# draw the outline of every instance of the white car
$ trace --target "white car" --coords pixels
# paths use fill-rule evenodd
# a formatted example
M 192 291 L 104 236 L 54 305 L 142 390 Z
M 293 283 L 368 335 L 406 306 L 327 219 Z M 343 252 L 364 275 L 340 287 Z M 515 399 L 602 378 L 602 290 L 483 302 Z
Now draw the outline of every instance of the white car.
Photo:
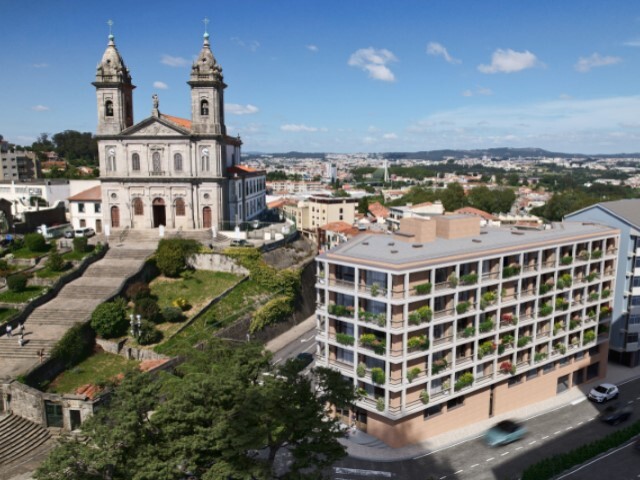
M 76 237 L 91 237 L 95 235 L 96 234 L 94 229 L 92 228 L 82 228 L 74 231 L 75 238 Z
M 596 387 L 591 390 L 588 395 L 588 398 L 598 403 L 602 403 L 609 400 L 618 398 L 619 394 L 619 390 L 617 386 L 608 383 L 604 383 Z

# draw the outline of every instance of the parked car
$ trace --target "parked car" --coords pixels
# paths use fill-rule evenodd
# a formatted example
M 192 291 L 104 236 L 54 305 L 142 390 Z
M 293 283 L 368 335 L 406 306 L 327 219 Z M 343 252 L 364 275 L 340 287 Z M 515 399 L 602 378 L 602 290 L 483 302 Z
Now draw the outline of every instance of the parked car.
M 237 247 L 248 247 L 252 245 L 246 240 L 242 239 L 241 239 L 235 239 L 230 242 L 230 246 Z
M 632 408 L 627 405 L 615 404 L 605 408 L 599 415 L 600 420 L 611 425 L 616 425 L 620 423 L 629 419 L 632 413 Z
M 65 238 L 71 239 L 75 237 L 75 235 L 74 230 L 66 230 L 63 234 Z
M 302 352 L 298 354 L 297 354 L 295 358 L 298 361 L 304 366 L 302 367 L 305 368 L 310 364 L 313 362 L 314 358 L 312 353 L 306 352 Z
M 488 445 L 492 447 L 509 444 L 522 438 L 527 432 L 526 428 L 521 424 L 512 420 L 505 420 L 500 422 L 486 432 L 485 436 L 485 440 Z
M 80 229 L 76 229 L 74 232 L 75 237 L 91 237 L 95 235 L 96 233 L 94 229 L 92 228 L 82 228 Z
M 612 399 L 616 399 L 619 395 L 619 391 L 618 387 L 612 384 L 608 383 L 604 383 L 594 388 L 589 392 L 588 397 L 589 399 L 598 403 L 602 403 Z

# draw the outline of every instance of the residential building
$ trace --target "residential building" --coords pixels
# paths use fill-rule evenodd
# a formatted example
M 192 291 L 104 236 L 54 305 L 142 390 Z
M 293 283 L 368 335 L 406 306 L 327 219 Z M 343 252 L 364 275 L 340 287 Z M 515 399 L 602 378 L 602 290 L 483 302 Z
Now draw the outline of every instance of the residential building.
M 78 193 L 68 198 L 71 223 L 74 229 L 78 229 L 87 227 L 92 228 L 98 233 L 102 233 L 103 229 L 102 218 L 102 202 L 101 188 L 100 184 Z
M 387 219 L 389 226 L 392 230 L 397 230 L 399 227 L 401 219 L 406 218 L 422 217 L 424 218 L 436 215 L 444 215 L 444 207 L 440 201 L 436 201 L 434 202 L 426 202 L 418 204 L 408 204 L 404 206 L 395 206 L 389 207 L 389 215 Z
M 241 219 L 255 218 L 265 207 L 265 172 L 244 170 L 240 167 L 242 139 L 227 135 L 224 112 L 224 83 L 222 71 L 210 48 L 209 35 L 205 33 L 202 48 L 192 66 L 188 83 L 191 96 L 191 118 L 187 119 L 161 113 L 158 96 L 154 94 L 150 106 L 151 116 L 135 124 L 133 116 L 133 85 L 131 75 L 116 47 L 113 35 L 109 36 L 108 45 L 97 68 L 95 80 L 98 120 L 97 133 L 104 226 L 111 228 L 149 229 L 164 226 L 171 229 L 191 230 L 220 228 Z
M 6 180 L 23 181 L 41 177 L 40 164 L 34 152 L 12 149 L 8 148 L 0 152 L 0 180 Z
M 338 369 L 363 395 L 354 412 L 359 428 L 395 447 L 413 443 L 555 396 L 575 386 L 603 377 L 606 372 L 611 301 L 615 286 L 619 231 L 607 226 L 569 222 L 543 229 L 480 227 L 480 218 L 468 214 L 402 219 L 400 231 L 394 235 L 361 235 L 317 257 L 317 365 Z
M 355 223 L 355 217 L 358 200 L 352 198 L 344 197 L 315 196 L 303 201 L 292 204 L 288 204 L 283 207 L 285 217 L 295 222 L 297 229 L 307 236 L 311 236 L 315 235 L 318 228 L 329 223 L 340 221 L 350 224 Z
M 601 203 L 590 206 L 566 216 L 566 220 L 589 222 L 597 222 L 619 229 L 621 233 L 618 255 L 618 267 L 616 277 L 616 288 L 613 300 L 613 318 L 610 335 L 609 359 L 631 367 L 639 366 L 640 362 L 640 344 L 639 340 L 640 328 L 640 199 L 629 199 Z
M 63 179 L 35 179 L 27 181 L 0 181 L 0 197 L 12 203 L 12 216 L 22 218 L 25 211 L 35 211 L 39 209 L 43 206 L 54 206 L 59 202 L 65 202 L 69 196 L 69 180 Z

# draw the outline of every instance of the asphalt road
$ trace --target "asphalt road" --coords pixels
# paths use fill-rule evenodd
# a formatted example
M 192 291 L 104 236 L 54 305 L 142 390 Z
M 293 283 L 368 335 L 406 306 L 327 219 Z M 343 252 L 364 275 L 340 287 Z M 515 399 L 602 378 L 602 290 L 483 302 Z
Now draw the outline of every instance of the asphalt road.
M 606 435 L 618 428 L 623 428 L 626 423 L 616 426 L 610 426 L 599 421 L 596 416 L 606 406 L 594 404 L 585 400 L 530 419 L 525 423 L 529 433 L 521 440 L 506 446 L 491 449 L 479 438 L 462 441 L 456 445 L 409 460 L 398 462 L 385 462 L 347 458 L 334 466 L 333 480 L 352 480 L 392 478 L 401 479 L 442 480 L 446 479 L 503 480 L 517 479 L 525 467 L 551 455 L 567 451 Z M 604 459 L 577 472 L 566 479 L 614 478 L 618 479 L 637 478 L 640 471 L 640 453 L 631 448 L 626 448 L 610 460 Z M 629 403 L 635 408 L 630 423 L 640 418 L 640 380 L 627 383 L 621 388 L 620 403 Z M 595 468 L 602 469 L 600 475 L 595 474 Z M 622 475 L 611 474 L 615 471 Z M 619 463 L 617 455 L 621 458 Z
M 313 353 L 315 350 L 315 339 L 316 331 L 315 326 L 289 343 L 283 348 L 274 353 L 273 358 L 273 363 L 276 365 L 290 358 L 294 358 L 298 353 L 305 352 Z M 311 366 L 312 368 L 315 364 L 314 362 Z

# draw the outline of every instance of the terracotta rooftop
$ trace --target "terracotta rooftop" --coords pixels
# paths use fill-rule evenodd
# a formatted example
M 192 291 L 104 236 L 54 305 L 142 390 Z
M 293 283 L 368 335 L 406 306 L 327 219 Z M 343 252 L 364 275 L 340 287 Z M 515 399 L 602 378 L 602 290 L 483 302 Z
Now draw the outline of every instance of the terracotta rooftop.
M 101 186 L 99 185 L 83 191 L 79 193 L 68 198 L 69 201 L 101 201 L 102 197 L 101 196 Z
M 338 233 L 346 233 L 350 230 L 355 228 L 351 224 L 341 221 L 335 221 L 337 222 L 332 222 L 324 225 L 319 228 L 326 231 L 330 231 Z
M 479 216 L 485 220 L 489 221 L 493 221 L 497 220 L 497 217 L 482 210 L 472 207 L 464 207 L 459 209 L 458 209 L 453 212 L 455 214 L 469 214 Z
M 233 174 L 245 175 L 248 174 L 258 174 L 265 173 L 261 170 L 260 170 L 244 165 L 234 165 L 236 166 L 229 167 L 227 170 L 228 173 Z
M 387 218 L 389 215 L 389 210 L 385 207 L 379 202 L 376 202 L 368 205 L 368 210 L 374 217 L 379 218 Z
M 173 123 L 177 125 L 178 126 L 191 130 L 192 126 L 192 122 L 190 120 L 165 114 L 161 114 L 160 117 Z

